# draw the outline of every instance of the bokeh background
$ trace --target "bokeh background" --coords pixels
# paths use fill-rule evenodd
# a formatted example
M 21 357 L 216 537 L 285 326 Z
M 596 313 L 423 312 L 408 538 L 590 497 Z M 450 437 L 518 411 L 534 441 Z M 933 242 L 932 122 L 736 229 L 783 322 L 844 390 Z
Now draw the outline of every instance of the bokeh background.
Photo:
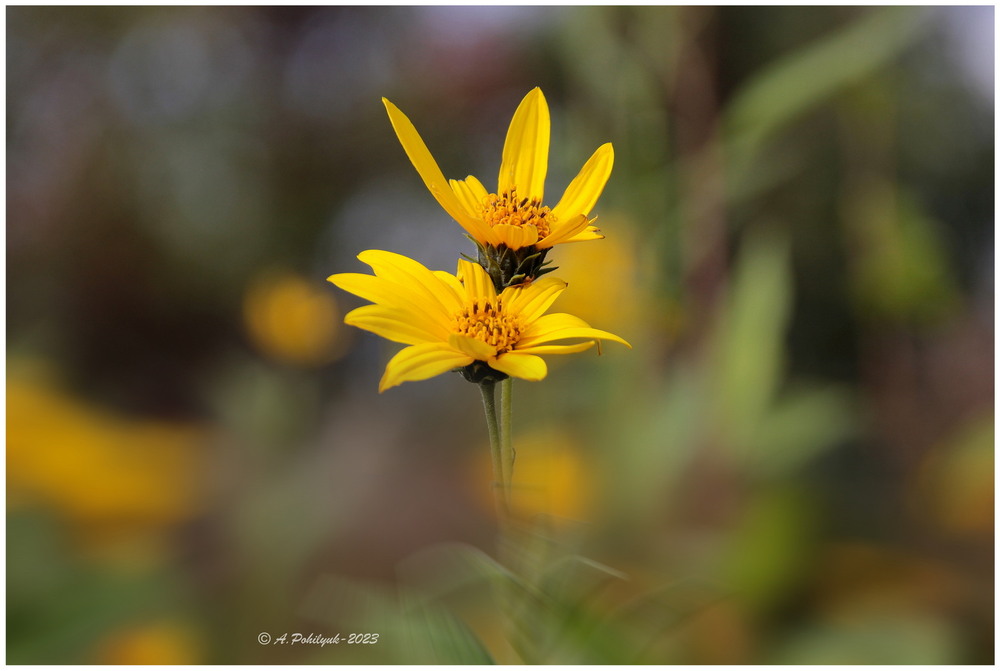
M 459 8 L 51 8 L 7 7 L 7 662 L 14 663 L 576 662 L 645 663 L 992 663 L 994 647 L 994 8 Z M 333 272 L 362 271 L 358 251 L 387 248 L 445 270 L 473 247 L 427 193 L 391 130 L 379 97 L 388 96 L 410 116 L 449 177 L 494 179 L 506 128 L 518 100 L 537 84 L 547 95 L 554 120 L 548 191 L 557 195 L 599 143 L 614 142 L 616 167 L 596 212 L 607 240 L 559 247 L 553 256 L 571 287 L 555 307 L 627 337 L 635 346 L 554 359 L 544 383 L 515 383 L 516 509 L 540 525 L 514 548 L 535 601 L 513 618 L 498 576 L 486 432 L 477 390 L 454 374 L 377 394 L 382 368 L 397 346 L 341 325 L 344 312 L 361 303 L 324 282 Z M 381 632 L 376 646 L 259 645 L 259 634 Z

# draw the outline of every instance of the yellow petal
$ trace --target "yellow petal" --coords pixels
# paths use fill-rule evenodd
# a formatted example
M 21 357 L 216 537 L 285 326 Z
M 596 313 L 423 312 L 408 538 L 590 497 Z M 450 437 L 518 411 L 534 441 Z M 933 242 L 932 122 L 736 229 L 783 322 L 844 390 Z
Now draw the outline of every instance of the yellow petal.
M 542 316 L 526 327 L 522 332 L 522 341 L 526 338 L 532 338 L 544 333 L 555 330 L 569 328 L 590 328 L 589 324 L 582 319 L 573 315 L 565 313 L 556 313 Z
M 458 277 L 463 282 L 468 303 L 477 299 L 480 303 L 484 300 L 492 301 L 496 297 L 496 293 L 493 282 L 488 273 L 478 264 L 460 258 L 458 262 Z
M 541 316 L 567 286 L 563 280 L 551 277 L 544 277 L 526 286 L 508 287 L 501 295 L 505 312 L 509 314 L 521 314 L 527 325 Z
M 569 354 L 584 351 L 594 346 L 596 343 L 594 340 L 585 342 L 567 345 L 540 345 L 528 347 L 516 347 L 515 351 L 524 353 L 537 354 Z
M 514 377 L 534 381 L 543 379 L 547 373 L 547 366 L 544 360 L 538 356 L 512 351 L 501 355 L 492 360 L 488 361 L 490 367 Z
M 482 203 L 476 201 L 474 195 L 465 182 L 461 180 L 449 179 L 448 181 L 451 189 L 463 206 L 473 218 L 481 218 Z
M 438 279 L 451 288 L 459 302 L 464 301 L 465 291 L 464 287 L 457 277 L 445 271 L 431 271 Z
M 519 197 L 541 200 L 543 196 L 550 139 L 550 120 L 548 106 L 540 89 L 536 87 L 526 95 L 515 112 L 510 125 L 503 150 L 498 185 L 498 194 L 502 194 L 515 186 Z
M 538 228 L 534 225 L 530 225 L 526 226 L 522 226 L 522 245 L 523 247 L 534 245 L 538 242 Z
M 571 238 L 581 233 L 587 229 L 589 223 L 587 217 L 581 214 L 568 220 L 564 223 L 558 223 L 550 234 L 536 244 L 540 248 L 547 248 L 563 242 L 567 242 Z
M 441 342 L 443 333 L 429 331 L 416 321 L 412 315 L 378 305 L 365 305 L 350 311 L 344 318 L 345 323 L 371 332 L 392 341 L 411 345 L 426 342 Z
M 379 385 L 379 393 L 407 381 L 415 381 L 427 379 L 456 368 L 468 365 L 473 361 L 472 357 L 451 349 L 448 345 L 435 343 L 425 343 L 410 346 L 397 353 L 388 363 Z
M 482 204 L 489 194 L 487 190 L 484 186 L 475 176 L 469 175 L 465 181 L 466 186 L 472 193 L 476 202 L 482 207 Z
M 412 287 L 406 287 L 402 292 L 397 289 L 396 284 L 383 278 L 359 273 L 339 273 L 326 278 L 336 286 L 355 295 L 378 304 L 399 308 L 405 308 L 415 303 L 422 303 L 424 298 L 422 293 L 411 291 Z
M 581 338 L 611 340 L 622 344 L 631 349 L 631 344 L 615 334 L 590 327 L 584 320 L 569 314 L 561 313 L 555 313 L 541 317 L 529 325 L 522 333 L 518 344 L 519 348 L 528 349 L 538 344 L 570 338 Z
M 449 180 L 449 184 L 456 197 L 461 201 L 463 205 L 470 213 L 472 220 L 470 224 L 474 226 L 475 230 L 472 234 L 473 238 L 479 242 L 496 246 L 499 242 L 491 227 L 483 221 L 482 216 L 484 196 L 479 198 L 476 190 L 469 186 L 468 181 L 454 180 Z M 472 177 L 467 179 L 476 179 Z
M 450 330 L 450 319 L 453 315 L 446 319 L 435 307 L 428 305 L 425 295 L 410 286 L 402 286 L 374 276 L 355 273 L 341 273 L 329 277 L 328 281 L 342 289 L 379 305 L 396 310 L 416 325 L 428 332 L 437 334 L 440 340 L 446 339 Z
M 534 225 L 524 226 L 518 226 L 507 224 L 498 224 L 492 229 L 498 240 L 515 251 L 527 246 L 533 245 L 537 242 L 538 236 L 537 230 Z
M 491 228 L 499 241 L 508 247 L 515 250 L 520 249 L 520 242 L 521 236 L 518 227 L 508 224 L 497 224 Z
M 358 255 L 358 259 L 372 267 L 377 276 L 405 289 L 410 288 L 423 296 L 426 307 L 433 310 L 449 320 L 461 306 L 460 297 L 456 295 L 448 284 L 442 282 L 434 273 L 418 262 L 403 255 L 381 250 L 367 250 Z
M 553 208 L 552 213 L 561 221 L 581 214 L 588 215 L 599 198 L 610 175 L 612 169 L 614 157 L 613 147 L 609 142 L 598 148 L 567 188 L 558 204 Z
M 605 237 L 598 227 L 590 225 L 582 232 L 564 241 L 566 243 L 583 241 L 604 239 Z
M 392 125 L 406 153 L 432 195 L 446 211 L 467 231 L 475 237 L 481 229 L 481 222 L 477 226 L 477 221 L 453 192 L 436 162 L 410 120 L 393 103 L 382 97 Z
M 496 347 L 491 346 L 477 339 L 467 336 L 456 334 L 452 334 L 449 338 L 449 344 L 452 348 L 470 356 L 477 360 L 485 361 L 496 356 L 497 351 Z
M 372 276 L 359 273 L 340 273 L 329 276 L 327 280 L 339 288 L 373 302 L 380 302 L 384 292 L 384 284 Z M 384 295 L 391 298 L 389 294 Z

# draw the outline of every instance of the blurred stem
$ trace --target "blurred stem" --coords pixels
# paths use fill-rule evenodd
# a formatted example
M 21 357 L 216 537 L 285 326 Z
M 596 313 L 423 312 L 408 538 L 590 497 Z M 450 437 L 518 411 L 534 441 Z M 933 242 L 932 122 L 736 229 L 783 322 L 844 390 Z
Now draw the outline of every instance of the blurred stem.
M 499 415 L 500 463 L 502 474 L 504 504 L 508 512 L 511 501 L 512 475 L 515 456 L 512 443 L 512 377 L 507 377 L 500 384 L 500 411 Z M 524 618 L 518 616 L 521 610 L 518 606 L 518 599 L 513 586 L 508 584 L 499 591 L 499 601 L 501 609 L 505 613 L 504 624 L 508 640 L 512 643 L 517 640 L 519 633 L 518 623 Z M 499 559 L 513 571 L 517 570 L 514 562 L 516 557 L 514 531 L 512 527 L 507 526 L 502 535 L 499 550 Z M 528 659 L 518 645 L 511 645 L 522 658 L 518 663 L 522 663 Z
M 513 468 L 516 454 L 513 448 L 512 439 L 512 386 L 513 380 L 510 376 L 501 382 L 500 410 L 500 426 L 501 452 L 506 502 L 509 507 L 511 496 L 511 489 L 513 481 Z
M 499 523 L 504 526 L 508 517 L 507 492 L 507 485 L 505 481 L 500 430 L 498 421 L 495 388 L 496 384 L 493 380 L 480 381 L 480 390 L 481 390 L 489 435 L 494 479 L 493 486 L 493 492 Z

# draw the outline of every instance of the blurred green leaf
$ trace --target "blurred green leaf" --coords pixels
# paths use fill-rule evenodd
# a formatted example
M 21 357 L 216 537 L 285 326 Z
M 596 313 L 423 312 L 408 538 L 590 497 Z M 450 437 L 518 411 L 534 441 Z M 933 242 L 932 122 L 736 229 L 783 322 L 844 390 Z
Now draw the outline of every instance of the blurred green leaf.
M 309 591 L 299 610 L 301 617 L 333 627 L 346 627 L 356 632 L 377 632 L 381 635 L 376 646 L 338 647 L 323 653 L 319 659 L 341 663 L 472 664 L 493 663 L 492 657 L 472 631 L 444 608 L 417 592 L 404 586 L 396 588 L 370 581 L 335 575 L 326 575 L 315 583 Z
M 647 664 L 653 660 L 647 659 L 650 649 L 656 641 L 675 633 L 688 620 L 719 600 L 722 595 L 718 586 L 694 579 L 683 579 L 646 592 L 614 610 L 604 622 L 616 624 L 618 632 L 627 632 L 627 649 L 617 663 Z
M 784 357 L 784 336 L 791 305 L 791 279 L 787 241 L 781 236 L 762 235 L 746 238 L 738 260 L 732 284 L 732 292 L 716 333 L 711 362 L 715 381 L 714 394 L 722 430 L 730 447 L 739 451 L 746 449 L 746 444 L 774 398 L 781 377 Z
M 459 543 L 442 543 L 427 547 L 409 556 L 397 564 L 397 573 L 405 583 L 426 601 L 431 601 L 473 585 L 489 584 L 501 587 L 505 583 L 515 583 L 521 589 L 527 588 L 516 575 L 481 550 L 470 545 Z
M 803 568 L 807 565 L 809 549 L 813 544 L 815 527 L 811 505 L 813 500 L 795 487 L 771 488 L 761 491 L 751 499 L 737 527 L 727 541 L 727 547 L 719 554 L 722 559 L 721 580 L 741 602 L 762 609 L 785 596 L 801 577 Z
M 935 617 L 917 613 L 854 612 L 851 617 L 805 627 L 792 637 L 776 654 L 771 663 L 795 665 L 937 665 L 962 663 L 957 640 L 951 627 Z
M 772 478 L 790 475 L 812 458 L 846 438 L 856 428 L 850 394 L 846 390 L 835 387 L 792 389 L 783 396 L 762 419 L 752 438 L 752 447 L 747 456 L 747 467 L 759 476 Z
M 681 364 L 672 370 L 663 389 L 656 392 L 645 402 L 634 402 L 623 411 L 630 413 L 631 420 L 622 424 L 629 429 L 618 450 L 606 454 L 609 486 L 614 487 L 612 502 L 621 507 L 617 512 L 623 523 L 642 523 L 640 515 L 651 513 L 649 502 L 669 496 L 686 472 L 686 467 L 695 452 L 705 419 L 706 391 L 700 372 L 692 366 Z
M 834 34 L 814 44 L 786 55 L 753 78 L 735 97 L 725 113 L 725 136 L 731 145 L 733 166 L 737 183 L 746 175 L 752 173 L 751 166 L 764 141 L 776 131 L 848 85 L 863 78 L 896 56 L 917 37 L 923 24 L 924 12 L 920 9 L 895 7 L 867 11 L 861 18 Z
M 571 555 L 556 560 L 548 567 L 542 585 L 544 592 L 551 600 L 552 617 L 546 624 L 545 638 L 548 658 L 552 661 L 561 663 L 580 662 L 589 663 L 621 661 L 623 650 L 619 636 L 612 636 L 609 641 L 605 614 L 599 600 L 609 583 L 628 579 L 627 575 L 608 566 L 579 555 Z
M 101 566 L 81 560 L 58 525 L 43 514 L 13 514 L 8 520 L 8 546 L 18 550 L 8 554 L 8 570 L 19 579 L 10 582 L 7 603 L 7 662 L 11 664 L 76 664 L 93 662 L 93 656 L 108 633 L 135 623 L 138 618 L 160 616 L 177 608 L 179 596 L 183 593 L 172 576 L 157 572 L 116 570 L 116 566 Z
M 483 644 L 465 624 L 444 609 L 424 606 L 416 609 L 418 616 L 410 618 L 404 626 L 408 626 L 411 643 L 421 643 L 431 651 L 430 659 L 437 664 L 494 664 L 493 659 Z M 413 649 L 418 649 L 422 646 L 416 645 Z
M 948 314 L 958 303 L 958 289 L 948 266 L 946 250 L 937 233 L 939 228 L 915 198 L 886 184 L 882 189 L 868 188 L 866 201 L 857 204 L 861 221 L 852 222 L 865 251 L 859 257 L 854 286 L 856 299 L 863 311 L 873 316 L 922 323 L 933 322 Z

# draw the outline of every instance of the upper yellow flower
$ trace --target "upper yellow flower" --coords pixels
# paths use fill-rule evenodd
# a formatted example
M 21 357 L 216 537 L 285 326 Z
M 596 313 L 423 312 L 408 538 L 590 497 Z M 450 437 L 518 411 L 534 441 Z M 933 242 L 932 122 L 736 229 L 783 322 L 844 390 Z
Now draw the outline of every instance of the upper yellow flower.
M 513 116 L 504 145 L 497 189 L 491 194 L 479 180 L 470 175 L 464 180 L 447 180 L 409 119 L 387 99 L 382 99 L 401 144 L 429 190 L 439 203 L 478 243 L 495 247 L 503 245 L 513 250 L 533 246 L 542 251 L 560 243 L 604 238 L 588 216 L 599 197 L 611 172 L 614 158 L 612 145 L 607 143 L 598 148 L 568 187 L 557 204 L 552 208 L 542 205 L 550 136 L 550 118 L 547 104 L 541 90 L 536 87 L 525 96 Z
M 409 345 L 390 359 L 380 383 L 379 392 L 407 381 L 421 380 L 480 361 L 504 374 L 529 380 L 540 380 L 547 375 L 547 366 L 539 354 L 564 354 L 582 351 L 594 345 L 594 339 L 608 339 L 630 346 L 625 340 L 613 334 L 592 328 L 583 320 L 568 314 L 543 314 L 567 285 L 562 280 L 546 277 L 532 283 L 504 289 L 498 295 L 489 276 L 481 266 L 464 260 L 458 261 L 458 275 L 428 269 L 418 262 L 401 255 L 379 250 L 361 252 L 358 258 L 372 267 L 375 275 L 345 273 L 332 275 L 327 279 L 340 288 L 373 302 L 347 313 L 345 322 L 393 341 Z M 589 338 L 587 342 L 564 345 L 543 344 L 559 340 Z

